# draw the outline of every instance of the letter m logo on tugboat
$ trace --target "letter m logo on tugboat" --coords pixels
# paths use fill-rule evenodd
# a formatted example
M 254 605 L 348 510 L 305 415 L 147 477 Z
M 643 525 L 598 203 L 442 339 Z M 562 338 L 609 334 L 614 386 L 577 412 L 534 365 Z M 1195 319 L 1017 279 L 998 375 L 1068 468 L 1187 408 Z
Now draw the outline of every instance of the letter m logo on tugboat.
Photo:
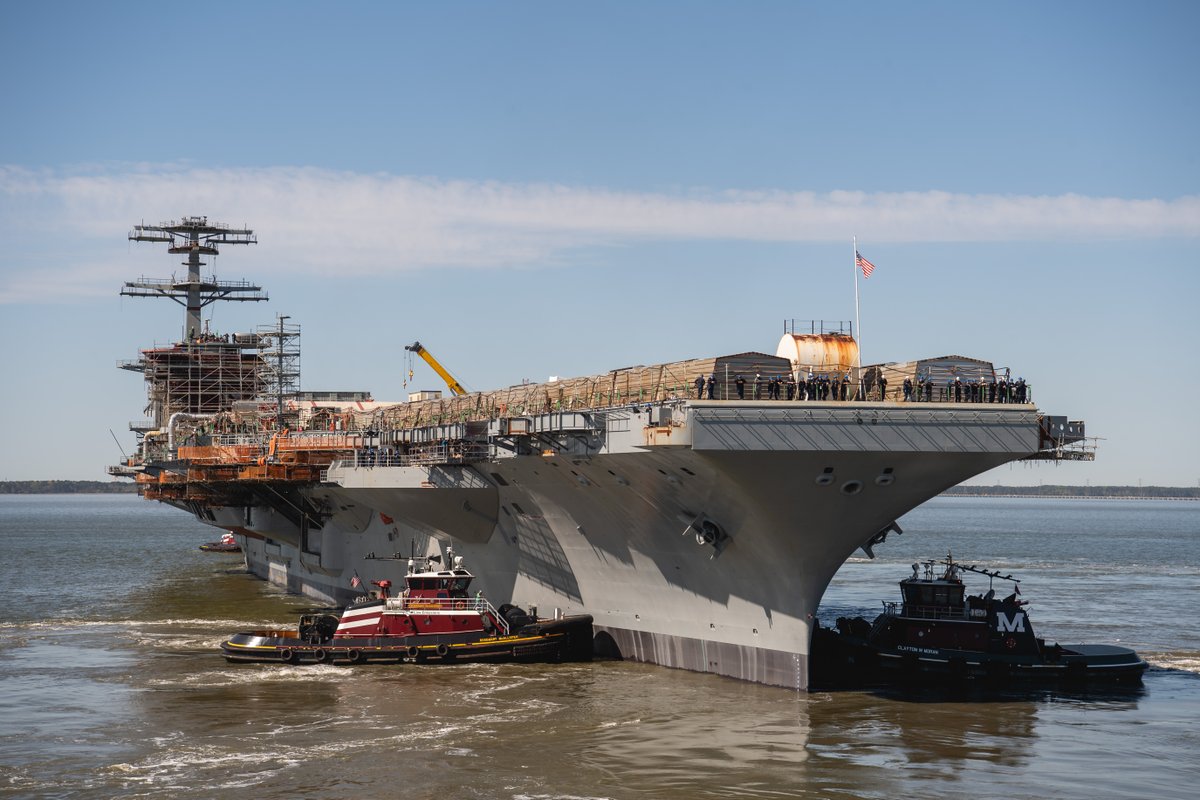
M 1020 611 L 1015 611 L 1011 619 L 1004 611 L 997 611 L 996 616 L 997 623 L 996 627 L 997 633 L 1010 633 L 1014 632 L 1025 633 L 1025 628 L 1024 621 L 1025 617 L 1024 613 Z

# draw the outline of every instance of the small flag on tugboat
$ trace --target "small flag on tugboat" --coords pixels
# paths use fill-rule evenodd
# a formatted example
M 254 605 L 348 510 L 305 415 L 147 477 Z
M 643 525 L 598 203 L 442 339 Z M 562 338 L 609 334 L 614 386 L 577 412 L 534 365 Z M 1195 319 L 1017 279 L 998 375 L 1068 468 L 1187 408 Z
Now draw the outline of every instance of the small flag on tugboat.
M 859 254 L 856 249 L 855 256 L 857 265 L 862 271 L 864 279 L 869 278 L 876 267 L 870 262 Z
M 363 584 L 361 580 L 356 571 L 350 581 L 351 588 L 358 588 Z

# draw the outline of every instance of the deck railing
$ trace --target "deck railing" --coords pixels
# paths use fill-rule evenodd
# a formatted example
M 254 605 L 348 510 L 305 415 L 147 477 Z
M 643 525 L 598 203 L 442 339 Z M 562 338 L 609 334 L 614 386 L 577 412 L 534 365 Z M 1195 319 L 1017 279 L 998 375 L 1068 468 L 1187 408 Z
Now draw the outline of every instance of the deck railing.
M 910 604 L 904 607 L 901 603 L 894 601 L 883 601 L 884 612 L 889 615 L 921 619 L 956 619 L 967 620 L 971 619 L 965 606 L 961 608 L 948 608 L 944 606 L 920 606 Z
M 509 631 L 509 623 L 488 600 L 482 596 L 449 598 L 408 597 L 402 595 L 386 599 L 385 613 L 425 613 L 448 614 L 475 613 L 496 620 L 500 635 L 507 635 Z

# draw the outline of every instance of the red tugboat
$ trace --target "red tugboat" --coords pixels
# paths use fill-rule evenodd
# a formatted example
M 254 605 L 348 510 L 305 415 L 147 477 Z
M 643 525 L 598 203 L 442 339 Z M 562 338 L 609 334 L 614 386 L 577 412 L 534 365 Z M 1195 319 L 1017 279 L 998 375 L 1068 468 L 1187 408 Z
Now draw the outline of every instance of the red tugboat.
M 838 649 L 850 668 L 867 680 L 878 680 L 889 672 L 902 678 L 983 678 L 1001 682 L 1030 680 L 1078 682 L 1100 681 L 1138 683 L 1148 664 L 1131 649 L 1113 645 L 1049 645 L 1035 634 L 1017 585 L 1019 580 L 999 572 L 955 563 L 949 554 L 941 563 L 945 569 L 937 576 L 934 561 L 913 565 L 913 575 L 900 581 L 902 603 L 884 602 L 884 611 L 871 624 L 860 618 L 838 618 Z M 966 596 L 966 588 L 960 576 L 965 571 L 989 577 L 987 594 Z M 1012 582 L 1014 591 L 1000 600 L 990 585 L 996 579 Z
M 462 567 L 462 556 L 449 555 L 450 570 L 437 570 L 441 560 L 436 556 L 427 558 L 419 571 L 415 559 L 410 559 L 403 592 L 392 597 L 390 580 L 372 581 L 379 591 L 346 607 L 342 614 L 303 614 L 297 630 L 262 630 L 238 633 L 220 645 L 228 661 L 303 663 L 431 662 L 476 661 L 586 661 L 592 658 L 592 616 L 577 615 L 554 619 L 538 619 L 534 608 L 528 614 L 517 606 L 503 605 L 497 609 L 477 592 L 473 597 L 468 590 L 474 576 Z
M 242 551 L 231 532 L 225 532 L 219 542 L 211 542 L 200 545 L 199 550 L 207 552 L 232 553 L 241 553 Z

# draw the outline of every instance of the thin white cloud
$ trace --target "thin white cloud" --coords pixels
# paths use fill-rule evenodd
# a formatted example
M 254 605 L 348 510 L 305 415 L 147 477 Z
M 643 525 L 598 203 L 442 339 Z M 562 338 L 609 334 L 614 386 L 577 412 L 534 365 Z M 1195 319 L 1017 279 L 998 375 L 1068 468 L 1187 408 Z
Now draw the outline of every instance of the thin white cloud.
M 96 253 L 98 243 L 109 242 L 139 221 L 154 223 L 194 213 L 255 229 L 270 248 L 277 268 L 315 272 L 336 267 L 341 274 L 377 275 L 438 266 L 485 268 L 562 264 L 583 248 L 657 240 L 727 240 L 801 242 L 846 241 L 854 231 L 876 242 L 1088 240 L 1200 236 L 1200 196 L 1165 199 L 1098 198 L 1070 194 L 1054 196 L 970 195 L 934 191 L 889 193 L 708 190 L 667 194 L 541 184 L 516 184 L 341 172 L 312 168 L 208 169 L 185 166 L 137 165 L 58 172 L 0 166 L 0 229 L 10 247 L 0 257 L 0 303 L 31 299 L 47 285 L 71 277 L 79 292 L 88 292 L 82 271 L 56 266 L 80 252 L 88 252 L 89 275 L 106 283 L 96 290 L 111 293 L 110 276 L 128 270 L 128 264 L 107 264 Z

